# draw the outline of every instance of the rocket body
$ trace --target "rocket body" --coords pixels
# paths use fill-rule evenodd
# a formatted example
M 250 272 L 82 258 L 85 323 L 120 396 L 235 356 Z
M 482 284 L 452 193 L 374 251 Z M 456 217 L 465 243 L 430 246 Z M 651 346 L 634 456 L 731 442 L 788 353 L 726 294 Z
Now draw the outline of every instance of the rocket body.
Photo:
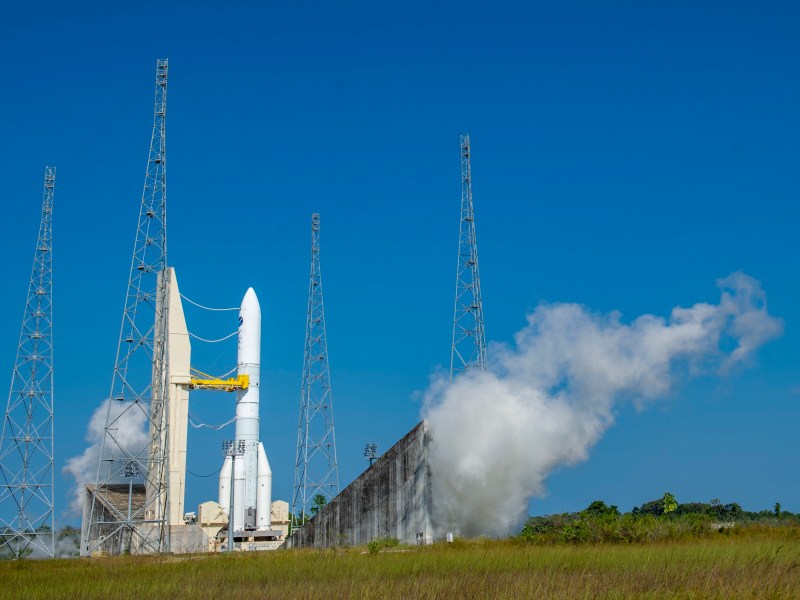
M 244 296 L 239 313 L 238 346 L 238 375 L 248 375 L 249 381 L 248 388 L 236 391 L 236 419 L 234 449 L 243 449 L 243 453 L 227 457 L 220 472 L 219 487 L 219 504 L 227 511 L 235 532 L 254 529 L 267 530 L 271 525 L 271 471 L 263 445 L 259 440 L 261 316 L 260 304 L 253 289 L 249 288 Z M 233 482 L 233 514 L 231 517 L 230 494 L 231 478 Z

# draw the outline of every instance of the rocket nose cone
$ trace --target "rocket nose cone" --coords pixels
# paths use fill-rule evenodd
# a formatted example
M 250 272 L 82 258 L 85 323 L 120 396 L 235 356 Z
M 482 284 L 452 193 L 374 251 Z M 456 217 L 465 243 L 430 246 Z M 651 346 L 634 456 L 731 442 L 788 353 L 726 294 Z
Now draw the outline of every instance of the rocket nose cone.
M 257 296 L 253 288 L 249 287 L 242 300 L 241 309 L 249 306 L 258 305 L 259 303 Z
M 260 361 L 261 317 L 261 311 L 258 299 L 253 289 L 249 288 L 244 296 L 239 313 L 238 344 L 238 361 L 240 365 L 244 363 L 258 365 Z M 256 388 L 258 384 L 256 379 Z
M 240 318 L 246 313 L 253 315 L 258 315 L 257 319 L 260 319 L 261 310 L 260 309 L 260 304 L 256 294 L 252 287 L 247 289 L 247 291 L 242 301 L 240 309 Z

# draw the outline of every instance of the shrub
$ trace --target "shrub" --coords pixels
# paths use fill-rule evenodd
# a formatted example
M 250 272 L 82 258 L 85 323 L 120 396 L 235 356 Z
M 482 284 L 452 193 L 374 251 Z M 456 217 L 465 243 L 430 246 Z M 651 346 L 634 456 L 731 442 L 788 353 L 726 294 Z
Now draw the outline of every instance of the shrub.
M 710 530 L 709 526 L 714 520 L 711 516 L 703 514 L 693 514 L 678 516 L 656 516 L 651 514 L 631 513 L 620 515 L 611 513 L 601 514 L 589 514 L 585 512 L 579 513 L 557 515 L 546 517 L 536 517 L 529 519 L 519 537 L 521 541 L 536 543 L 635 543 L 703 537 L 709 535 Z
M 378 538 L 374 539 L 367 544 L 367 549 L 370 554 L 377 554 L 381 550 L 386 548 L 390 548 L 399 546 L 400 542 L 397 538 L 384 537 L 386 538 Z

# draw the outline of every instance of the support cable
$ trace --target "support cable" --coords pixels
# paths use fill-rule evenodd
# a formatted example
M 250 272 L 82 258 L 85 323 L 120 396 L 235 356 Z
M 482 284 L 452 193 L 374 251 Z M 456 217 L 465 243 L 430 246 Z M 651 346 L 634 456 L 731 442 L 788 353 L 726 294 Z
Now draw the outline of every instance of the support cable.
M 142 93 L 152 81 L 151 77 L 147 77 L 131 96 L 128 100 L 124 102 L 118 110 L 85 141 L 72 150 L 62 163 L 64 167 L 70 166 L 107 131 L 120 120 L 123 115 L 138 99 Z
M 218 339 L 206 339 L 199 336 L 191 332 L 188 332 L 190 337 L 199 341 L 209 343 L 216 343 L 228 340 L 229 339 L 238 334 L 238 330 Z
M 231 375 L 238 370 L 238 365 L 237 365 L 230 370 L 224 374 L 217 377 L 219 379 L 224 379 L 227 377 Z
M 202 309 L 212 311 L 236 311 L 240 310 L 240 307 L 220 308 L 213 308 L 204 306 L 194 301 L 182 294 L 180 294 L 181 298 L 186 301 L 195 306 Z
M 206 428 L 216 431 L 218 431 L 236 421 L 236 417 L 234 417 L 228 421 L 222 424 L 218 425 L 214 425 L 203 423 L 195 423 L 193 419 L 189 416 L 189 422 L 193 427 L 197 429 Z
M 212 473 L 205 475 L 196 474 L 187 468 L 187 473 L 188 473 L 193 476 L 200 478 L 206 478 L 211 477 L 218 474 L 222 468 L 222 464 L 217 470 Z
M 199 375 L 205 378 L 210 379 L 223 379 L 227 377 L 231 374 L 238 369 L 238 365 L 224 374 L 219 376 L 215 376 L 195 368 L 190 369 L 193 375 Z

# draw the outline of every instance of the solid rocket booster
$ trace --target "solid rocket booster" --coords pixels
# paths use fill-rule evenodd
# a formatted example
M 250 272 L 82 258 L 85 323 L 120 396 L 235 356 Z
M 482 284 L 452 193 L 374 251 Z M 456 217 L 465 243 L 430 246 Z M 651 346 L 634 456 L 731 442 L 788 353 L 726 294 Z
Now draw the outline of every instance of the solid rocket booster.
M 249 288 L 244 296 L 239 313 L 238 346 L 238 375 L 248 375 L 249 383 L 246 389 L 237 390 L 235 435 L 234 448 L 244 447 L 244 454 L 235 456 L 235 460 L 227 456 L 220 472 L 219 485 L 219 504 L 228 514 L 235 532 L 247 529 L 269 530 L 271 526 L 271 492 L 272 474 L 263 444 L 259 440 L 259 429 L 261 318 L 259 301 L 253 289 Z M 230 516 L 231 467 L 233 467 L 234 516 Z

